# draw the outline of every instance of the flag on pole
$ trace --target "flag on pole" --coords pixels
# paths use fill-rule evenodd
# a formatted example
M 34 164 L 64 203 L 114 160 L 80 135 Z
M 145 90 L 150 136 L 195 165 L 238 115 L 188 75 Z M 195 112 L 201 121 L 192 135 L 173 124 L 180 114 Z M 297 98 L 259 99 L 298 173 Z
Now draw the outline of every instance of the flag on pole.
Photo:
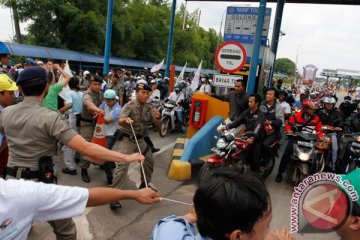
M 184 75 L 187 64 L 187 61 L 184 66 L 177 79 L 177 81 L 179 81 L 183 80 Z
M 66 93 L 66 92 L 70 91 L 70 89 L 68 85 L 64 86 L 62 90 L 59 94 L 59 96 L 65 100 L 66 96 L 65 97 Z M 68 61 L 66 61 L 64 69 L 63 69 L 66 74 L 70 75 L 70 77 L 73 77 L 73 75 L 69 66 Z M 61 83 L 62 83 L 64 79 L 63 75 L 61 75 L 58 82 Z
M 158 64 L 153 66 L 150 71 L 152 73 L 159 71 L 162 67 L 164 63 L 164 59 Z
M 198 87 L 199 84 L 200 74 L 202 66 L 202 59 L 198 67 L 198 68 L 195 73 L 194 77 L 191 84 L 191 88 L 194 93 Z

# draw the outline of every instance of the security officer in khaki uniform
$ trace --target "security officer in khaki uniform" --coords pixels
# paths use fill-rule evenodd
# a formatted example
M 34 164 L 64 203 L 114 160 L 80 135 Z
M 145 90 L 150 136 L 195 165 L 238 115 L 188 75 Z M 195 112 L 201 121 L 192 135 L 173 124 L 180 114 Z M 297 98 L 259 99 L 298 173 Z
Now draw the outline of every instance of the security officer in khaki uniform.
M 147 84 L 141 83 L 136 84 L 136 100 L 133 100 L 125 104 L 120 115 L 119 124 L 120 125 L 119 129 L 118 140 L 114 145 L 113 150 L 128 154 L 138 152 L 138 150 L 132 129 L 130 123 L 132 124 L 142 153 L 146 158 L 143 165 L 146 178 L 148 184 L 150 182 L 154 166 L 153 156 L 150 148 L 144 140 L 143 136 L 144 130 L 148 125 L 152 123 L 159 127 L 160 123 L 160 112 L 156 109 L 152 108 L 149 104 L 146 103 L 150 95 L 151 89 Z M 123 189 L 124 186 L 127 180 L 127 172 L 129 167 L 129 163 L 119 164 L 117 162 L 113 175 L 113 188 Z M 109 205 L 112 210 L 122 207 L 119 202 L 114 202 Z M 145 188 L 145 182 L 141 172 L 141 180 L 142 182 L 139 188 Z
M 46 182 L 53 182 L 53 170 L 51 157 L 57 155 L 57 142 L 59 141 L 82 154 L 85 154 L 91 158 L 115 162 L 120 161 L 143 161 L 144 157 L 139 154 L 126 155 L 121 153 L 109 150 L 98 145 L 87 142 L 61 118 L 57 112 L 43 107 L 42 102 L 49 88 L 49 78 L 44 68 L 40 67 L 30 67 L 20 72 L 17 82 L 19 88 L 25 96 L 24 101 L 15 105 L 7 107 L 0 115 L 0 132 L 6 135 L 9 149 L 9 159 L 7 167 L 7 178 L 12 178 L 38 180 Z M 57 240 L 67 239 L 76 240 L 76 227 L 72 219 L 65 219 L 49 222 L 54 230 Z
M 91 77 L 88 90 L 84 92 L 83 99 L 83 110 L 81 114 L 80 123 L 80 135 L 87 141 L 91 142 L 94 131 L 96 124 L 96 117 L 100 114 L 104 114 L 104 111 L 98 108 L 104 99 L 103 98 L 103 94 L 101 90 L 101 85 L 103 81 L 100 76 L 95 75 Z M 87 183 L 90 182 L 90 178 L 89 178 L 87 170 L 90 166 L 90 162 L 81 157 L 80 166 L 82 168 L 81 175 L 83 181 Z

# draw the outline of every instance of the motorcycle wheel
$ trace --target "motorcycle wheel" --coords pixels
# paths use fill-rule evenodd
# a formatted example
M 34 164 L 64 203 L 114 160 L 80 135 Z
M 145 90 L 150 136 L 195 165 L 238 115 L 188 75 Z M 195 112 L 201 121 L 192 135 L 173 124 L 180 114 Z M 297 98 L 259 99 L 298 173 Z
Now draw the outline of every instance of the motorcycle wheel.
M 199 184 L 201 184 L 207 181 L 210 177 L 212 172 L 217 168 L 211 167 L 206 161 L 202 166 L 198 174 Z
M 268 160 L 264 160 L 265 163 L 264 166 L 261 166 L 261 172 L 260 174 L 263 179 L 265 179 L 270 175 L 274 168 L 275 164 L 275 156 L 273 155 L 269 155 Z
M 169 127 L 169 123 L 170 119 L 168 118 L 166 118 L 162 120 L 161 123 L 159 131 L 159 135 L 162 137 L 163 137 L 167 134 Z

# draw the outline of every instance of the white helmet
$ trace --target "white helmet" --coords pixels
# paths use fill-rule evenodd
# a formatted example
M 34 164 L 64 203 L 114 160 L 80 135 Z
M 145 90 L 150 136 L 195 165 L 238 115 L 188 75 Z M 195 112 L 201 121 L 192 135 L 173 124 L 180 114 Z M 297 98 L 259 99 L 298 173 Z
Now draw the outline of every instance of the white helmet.
M 331 97 L 325 97 L 323 102 L 329 104 L 334 104 L 335 106 L 336 102 L 335 98 Z

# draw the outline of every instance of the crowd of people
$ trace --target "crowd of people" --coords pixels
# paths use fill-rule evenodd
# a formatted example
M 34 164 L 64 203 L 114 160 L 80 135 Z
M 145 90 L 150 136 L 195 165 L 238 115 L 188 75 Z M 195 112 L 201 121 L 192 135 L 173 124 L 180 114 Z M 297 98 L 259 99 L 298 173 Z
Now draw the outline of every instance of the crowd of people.
M 29 231 L 33 220 L 49 221 L 58 239 L 76 239 L 76 227 L 71 217 L 81 214 L 86 206 L 95 206 L 108 204 L 113 211 L 122 207 L 119 201 L 123 199 L 133 199 L 141 203 L 155 203 L 161 201 L 161 195 L 150 187 L 154 166 L 153 153 L 159 151 L 149 137 L 148 126 L 153 125 L 156 129 L 160 124 L 161 112 L 151 104 L 163 100 L 177 103 L 175 111 L 179 124 L 178 129 L 182 132 L 183 111 L 182 104 L 192 97 L 195 90 L 229 102 L 230 109 L 226 125 L 221 129 L 230 129 L 243 124 L 256 135 L 247 140 L 255 145 L 251 166 L 253 172 L 258 172 L 260 155 L 286 133 L 294 131 L 294 124 L 298 127 L 311 126 L 316 130 L 319 138 L 323 138 L 322 125 L 341 127 L 347 133 L 360 132 L 360 106 L 349 97 L 336 108 L 337 97 L 329 91 L 317 91 L 316 100 L 309 88 L 300 94 L 300 100 L 296 100 L 299 88 L 284 89 L 279 80 L 275 87 L 266 89 L 264 99 L 258 94 L 247 95 L 245 80 L 237 80 L 234 84 L 234 89 L 227 94 L 216 94 L 208 76 L 202 76 L 196 89 L 191 88 L 191 78 L 177 79 L 173 92 L 169 93 L 169 78 L 163 78 L 159 72 L 152 73 L 146 68 L 138 75 L 120 68 L 112 69 L 106 74 L 98 74 L 85 71 L 71 74 L 66 70 L 67 62 L 56 63 L 51 58 L 44 62 L 27 58 L 21 65 L 9 66 L 9 55 L 2 53 L 0 75 L 0 175 L 8 181 L 0 180 L 0 197 L 7 210 L 1 217 L 0 238 L 11 239 L 25 239 Z M 220 169 L 203 185 L 199 186 L 194 197 L 194 205 L 186 215 L 180 217 L 172 216 L 157 222 L 152 239 L 170 239 L 176 235 L 177 239 L 188 235 L 192 239 L 293 239 L 288 233 L 269 234 L 269 225 L 272 213 L 270 196 L 261 180 L 255 175 L 241 175 L 233 169 Z M 61 170 L 63 174 L 77 175 L 76 164 L 81 167 L 81 179 L 86 183 L 92 181 L 87 170 L 92 162 L 104 169 L 108 188 L 82 189 L 42 183 L 56 183 L 59 169 L 56 156 L 63 156 L 64 166 Z M 346 161 L 346 140 L 334 134 L 332 138 L 332 158 L 327 167 L 334 171 L 341 161 Z M 141 162 L 144 170 L 138 190 L 124 190 L 130 162 Z M 96 119 L 104 115 L 107 149 L 91 142 L 96 125 Z M 289 140 L 275 180 L 280 183 L 294 144 Z M 343 239 L 353 235 L 355 220 L 359 218 L 356 204 L 353 211 L 354 220 L 345 227 Z M 8 225 L 19 222 L 25 215 L 26 221 L 21 228 Z M 8 211 L 14 206 L 21 206 L 15 215 Z M 24 198 L 29 199 L 26 204 L 20 203 Z M 193 229 L 196 222 L 199 234 Z M 223 206 L 224 198 L 229 205 Z M 32 181 L 19 181 L 15 179 L 23 179 Z M 10 196 L 3 201 L 4 196 Z

